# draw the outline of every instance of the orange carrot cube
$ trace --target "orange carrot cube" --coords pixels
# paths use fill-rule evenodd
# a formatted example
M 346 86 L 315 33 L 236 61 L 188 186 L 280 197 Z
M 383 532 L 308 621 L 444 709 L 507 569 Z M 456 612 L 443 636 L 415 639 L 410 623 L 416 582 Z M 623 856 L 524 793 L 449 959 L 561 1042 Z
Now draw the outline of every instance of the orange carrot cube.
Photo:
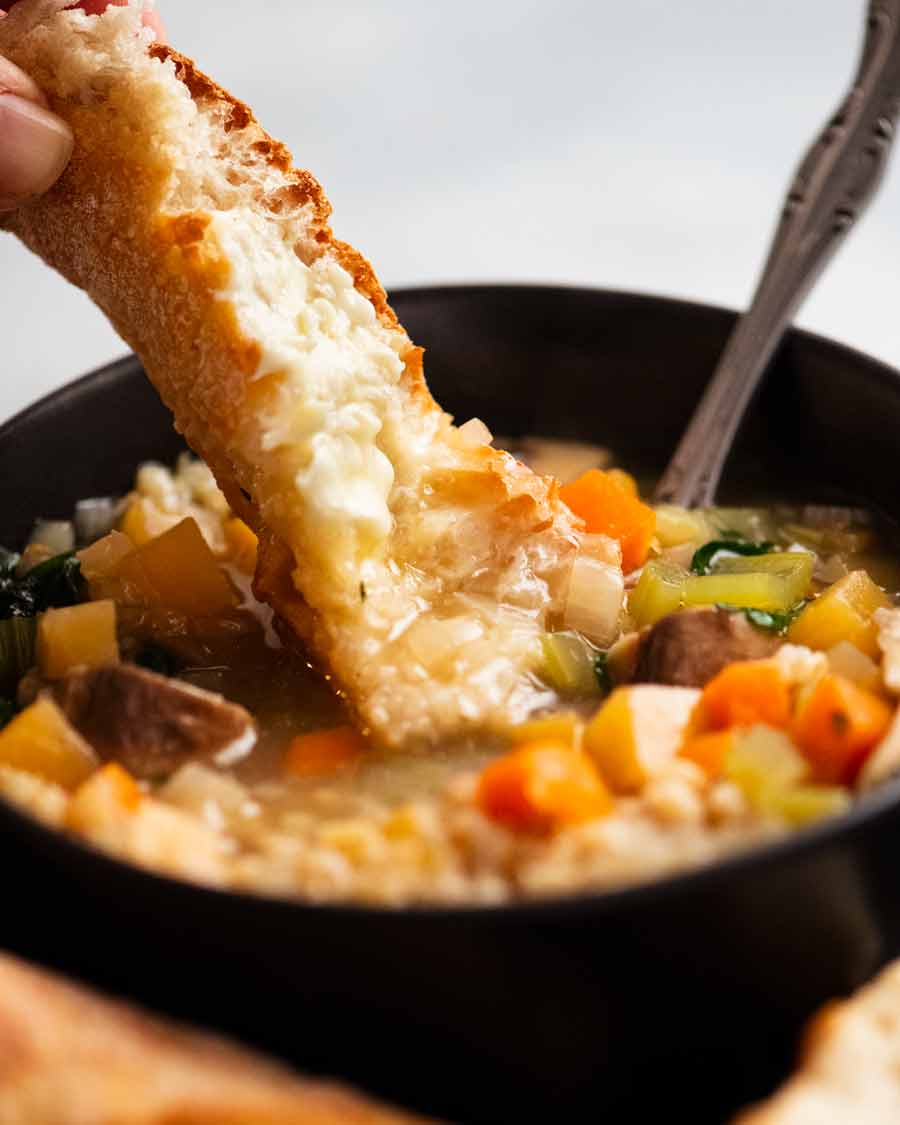
M 588 533 L 606 535 L 618 541 L 622 551 L 622 568 L 627 573 L 642 565 L 646 558 L 656 528 L 656 515 L 652 508 L 642 502 L 619 477 L 612 472 L 593 469 L 560 489 L 560 497 L 576 515 L 583 520 Z
M 793 739 L 810 762 L 816 779 L 825 783 L 852 784 L 866 757 L 885 734 L 892 718 L 892 710 L 881 698 L 839 675 L 829 674 L 819 679 L 808 694 L 801 699 L 791 729 Z
M 605 815 L 611 811 L 613 802 L 609 792 L 589 759 L 561 739 L 545 738 L 524 744 L 487 766 L 480 777 L 476 800 L 483 813 L 491 819 L 512 829 L 540 834 L 546 834 L 567 826 Z
M 355 727 L 347 726 L 313 732 L 295 737 L 290 743 L 283 762 L 283 770 L 292 776 L 305 777 L 330 774 L 342 768 L 355 764 L 368 748 L 367 740 Z

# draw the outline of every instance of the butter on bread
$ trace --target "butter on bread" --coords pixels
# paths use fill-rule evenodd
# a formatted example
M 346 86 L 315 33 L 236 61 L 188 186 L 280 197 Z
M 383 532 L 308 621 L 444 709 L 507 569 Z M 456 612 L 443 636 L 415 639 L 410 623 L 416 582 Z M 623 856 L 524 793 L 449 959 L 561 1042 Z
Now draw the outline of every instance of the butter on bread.
M 768 1100 L 738 1116 L 732 1125 L 880 1125 L 900 1121 L 900 961 L 895 961 L 848 1000 L 831 1003 L 814 1017 L 807 1029 L 802 1057 L 796 1073 Z
M 303 1079 L 278 1065 L 215 1036 L 170 1024 L 126 1004 L 106 999 L 0 953 L 0 1121 L 4 1125 L 308 1125 L 411 1125 L 422 1120 L 380 1105 L 335 1084 Z
M 422 354 L 399 325 L 368 262 L 330 232 L 328 202 L 311 174 L 293 169 L 289 152 L 262 130 L 249 110 L 171 49 L 154 44 L 140 25 L 140 3 L 110 8 L 100 17 L 65 9 L 66 0 L 21 0 L 0 23 L 0 51 L 34 77 L 76 134 L 73 160 L 57 186 L 1 220 L 3 224 L 96 302 L 136 353 L 192 448 L 208 462 L 232 506 L 259 532 L 262 543 L 256 589 L 303 638 L 368 726 L 386 743 L 453 738 L 475 729 L 503 729 L 549 699 L 534 672 L 540 657 L 540 633 L 561 611 L 580 526 L 559 499 L 556 485 L 485 442 L 477 426 L 457 428 L 431 398 L 423 378 Z

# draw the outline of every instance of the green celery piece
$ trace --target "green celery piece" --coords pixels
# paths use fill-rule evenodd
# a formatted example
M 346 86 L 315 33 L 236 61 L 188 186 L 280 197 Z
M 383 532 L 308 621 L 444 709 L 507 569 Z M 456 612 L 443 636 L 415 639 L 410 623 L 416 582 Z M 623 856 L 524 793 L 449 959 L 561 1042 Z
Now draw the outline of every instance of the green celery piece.
M 19 680 L 35 663 L 36 621 L 34 617 L 12 617 L 0 621 L 0 684 L 5 689 L 15 688 Z
M 538 673 L 546 682 L 563 695 L 594 695 L 598 693 L 599 685 L 595 667 L 595 652 L 578 634 L 571 632 L 544 633 L 541 638 L 543 653 L 543 661 Z

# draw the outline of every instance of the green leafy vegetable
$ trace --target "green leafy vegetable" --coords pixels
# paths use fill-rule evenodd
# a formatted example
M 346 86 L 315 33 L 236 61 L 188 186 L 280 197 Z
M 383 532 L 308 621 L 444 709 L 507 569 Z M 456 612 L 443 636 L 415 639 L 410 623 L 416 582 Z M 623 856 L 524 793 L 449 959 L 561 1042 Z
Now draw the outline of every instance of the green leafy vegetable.
M 608 661 L 609 653 L 605 651 L 600 651 L 594 654 L 594 661 L 593 668 L 599 687 L 604 694 L 610 693 L 613 688 L 613 683 L 611 675 L 608 668 Z
M 13 617 L 0 621 L 0 683 L 5 689 L 14 688 L 21 676 L 35 664 L 36 620 L 32 617 Z
M 749 622 L 758 628 L 779 635 L 785 634 L 792 623 L 808 603 L 809 599 L 804 599 L 784 611 L 768 611 L 719 603 L 716 607 L 727 611 L 743 613 Z
M 67 606 L 77 604 L 83 600 L 84 584 L 78 559 L 72 551 L 50 558 L 32 569 L 23 578 L 16 578 L 9 563 L 10 552 L 5 552 L 0 558 L 0 618 L 31 617 L 49 608 Z
M 690 569 L 694 574 L 702 576 L 710 573 L 716 556 L 721 552 L 729 552 L 733 554 L 746 556 L 761 555 L 771 552 L 774 548 L 774 543 L 767 541 L 751 541 L 735 538 L 713 540 L 700 547 L 694 554 L 691 562 Z

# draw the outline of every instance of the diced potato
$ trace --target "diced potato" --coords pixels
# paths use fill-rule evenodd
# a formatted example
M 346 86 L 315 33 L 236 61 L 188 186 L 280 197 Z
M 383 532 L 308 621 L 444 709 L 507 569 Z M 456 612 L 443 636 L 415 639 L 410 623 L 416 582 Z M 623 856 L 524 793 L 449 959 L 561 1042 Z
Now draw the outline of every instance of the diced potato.
M 583 724 L 576 712 L 567 711 L 533 719 L 517 726 L 511 732 L 512 741 L 517 744 L 546 739 L 554 739 L 577 747 L 580 743 Z
M 98 768 L 99 762 L 93 750 L 69 723 L 58 706 L 48 696 L 41 696 L 18 715 L 0 732 L 0 763 L 33 773 L 68 789 L 74 788 Z
M 628 603 L 629 612 L 638 627 L 651 625 L 666 615 L 679 609 L 684 603 L 684 591 L 689 575 L 682 567 L 663 559 L 654 559 L 646 564 L 636 585 L 629 596 Z
M 151 500 L 144 497 L 136 497 L 128 507 L 121 521 L 120 527 L 122 532 L 131 540 L 134 545 L 140 547 L 177 525 L 183 517 L 180 513 L 164 511 Z
M 583 738 L 583 747 L 596 763 L 604 779 L 615 792 L 635 793 L 678 753 L 692 712 L 702 694 L 697 689 L 654 685 L 636 685 L 616 689 L 587 726 Z
M 865 690 L 874 691 L 880 687 L 881 677 L 878 665 L 867 655 L 849 641 L 840 641 L 825 653 L 831 671 L 848 679 Z
M 139 808 L 142 798 L 142 793 L 133 777 L 118 763 L 110 762 L 79 785 L 71 800 L 66 819 L 66 826 L 77 832 L 84 832 L 111 819 L 133 814 Z
M 194 519 L 187 517 L 160 536 L 149 541 L 122 561 L 117 572 L 118 578 L 152 605 L 159 605 L 195 616 L 210 616 L 234 608 L 235 595 Z
M 59 679 L 75 666 L 97 666 L 119 662 L 119 652 L 116 631 L 116 604 L 109 599 L 48 610 L 39 618 L 37 644 L 38 663 L 42 674 L 49 679 Z
M 83 577 L 89 582 L 102 578 L 114 572 L 123 559 L 135 550 L 135 544 L 128 536 L 119 531 L 114 530 L 97 540 L 77 553 Z
M 677 546 L 687 543 L 692 543 L 698 546 L 714 537 L 715 533 L 705 515 L 702 511 L 688 509 L 670 504 L 659 504 L 655 508 L 657 518 L 656 534 L 661 546 L 665 548 Z
M 867 790 L 879 784 L 900 771 L 900 712 L 895 712 L 892 722 L 885 735 L 866 760 L 856 780 L 857 787 L 863 790 Z
M 738 732 L 725 758 L 724 767 L 725 776 L 740 788 L 751 806 L 761 812 L 774 812 L 773 804 L 782 798 L 786 791 L 796 787 L 808 777 L 809 765 L 785 733 L 761 724 Z
M 875 611 L 890 604 L 885 592 L 873 582 L 864 570 L 855 570 L 829 587 L 797 617 L 788 630 L 788 641 L 819 650 L 828 650 L 841 641 L 848 641 L 870 657 L 878 658 L 877 626 L 873 618 Z
M 598 694 L 599 684 L 594 668 L 595 652 L 580 636 L 570 632 L 544 633 L 541 638 L 543 658 L 538 673 L 554 689 L 564 695 L 580 696 Z
M 257 557 L 258 539 L 256 535 L 244 521 L 236 517 L 232 517 L 224 523 L 224 532 L 229 555 L 235 566 L 245 573 L 251 574 L 255 571 Z
M 881 673 L 885 687 L 893 693 L 900 694 L 900 609 L 888 609 L 882 608 L 876 610 L 873 617 L 876 627 L 876 642 L 883 655 Z

